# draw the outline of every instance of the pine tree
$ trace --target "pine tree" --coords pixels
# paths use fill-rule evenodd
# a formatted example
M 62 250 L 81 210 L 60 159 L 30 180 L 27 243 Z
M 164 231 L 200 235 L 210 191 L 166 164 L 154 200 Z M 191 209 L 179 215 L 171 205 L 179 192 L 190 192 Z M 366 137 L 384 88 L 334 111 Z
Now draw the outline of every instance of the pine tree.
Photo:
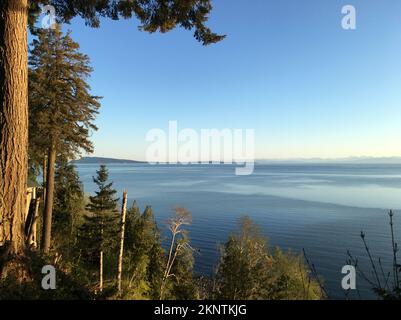
M 98 191 L 95 192 L 96 195 L 89 198 L 89 203 L 87 206 L 90 215 L 86 216 L 84 224 L 80 229 L 80 246 L 85 259 L 88 264 L 88 267 L 97 265 L 99 269 L 99 290 L 103 291 L 103 267 L 104 253 L 113 242 L 117 239 L 118 227 L 117 205 L 118 199 L 114 198 L 117 192 L 112 187 L 113 183 L 108 182 L 108 170 L 103 164 L 97 172 L 97 177 L 92 178 L 94 182 L 98 187 Z
M 29 60 L 30 69 L 29 78 L 30 114 L 30 129 L 31 150 L 38 152 L 47 153 L 47 167 L 46 196 L 42 242 L 42 248 L 45 253 L 49 252 L 51 237 L 52 217 L 54 193 L 54 184 L 55 164 L 57 156 L 61 154 L 67 158 L 73 158 L 82 150 L 92 153 L 93 147 L 89 139 L 90 130 L 97 130 L 93 123 L 99 106 L 99 98 L 91 95 L 89 86 L 86 81 L 93 69 L 89 66 L 89 57 L 79 52 L 79 45 L 73 41 L 69 34 L 63 35 L 60 28 L 54 30 L 45 30 L 38 33 L 38 39 L 33 40 L 31 54 Z M 39 159 L 40 155 L 35 155 L 31 157 Z

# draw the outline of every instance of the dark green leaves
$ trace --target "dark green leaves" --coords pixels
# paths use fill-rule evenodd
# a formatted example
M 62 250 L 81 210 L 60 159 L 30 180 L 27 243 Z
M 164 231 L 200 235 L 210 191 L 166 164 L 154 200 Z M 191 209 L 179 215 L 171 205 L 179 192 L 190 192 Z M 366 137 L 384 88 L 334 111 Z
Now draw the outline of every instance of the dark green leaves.
M 212 8 L 211 0 L 102 0 L 52 0 L 48 1 L 38 0 L 32 0 L 30 3 L 30 25 L 33 26 L 35 19 L 40 13 L 40 5 L 49 4 L 55 7 L 57 15 L 58 21 L 69 23 L 74 17 L 78 16 L 82 17 L 89 26 L 95 27 L 99 27 L 101 17 L 107 17 L 116 20 L 121 18 L 126 19 L 135 17 L 141 22 L 140 30 L 152 33 L 157 32 L 165 33 L 177 27 L 181 27 L 187 30 L 194 30 L 194 37 L 205 46 L 223 40 L 225 36 L 216 34 L 209 28 L 205 24 L 207 21 Z

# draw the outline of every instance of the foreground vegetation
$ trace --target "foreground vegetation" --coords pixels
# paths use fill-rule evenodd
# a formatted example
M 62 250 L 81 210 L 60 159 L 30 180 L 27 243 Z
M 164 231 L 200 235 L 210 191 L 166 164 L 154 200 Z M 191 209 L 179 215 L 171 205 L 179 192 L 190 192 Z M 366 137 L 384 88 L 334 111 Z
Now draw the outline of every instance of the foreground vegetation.
M 1 282 L 0 295 L 2 299 L 18 298 L 29 299 L 47 298 L 60 299 L 211 299 L 320 299 L 324 297 L 318 282 L 312 276 L 302 257 L 271 248 L 257 226 L 247 217 L 242 218 L 239 222 L 237 231 L 232 234 L 221 249 L 221 256 L 215 276 L 210 278 L 198 277 L 193 273 L 194 259 L 194 249 L 191 245 L 187 226 L 191 224 L 191 213 L 184 208 L 176 208 L 167 225 L 170 235 L 163 244 L 162 238 L 151 207 L 147 206 L 143 213 L 134 201 L 127 211 L 125 224 L 122 284 L 119 291 L 117 278 L 118 274 L 119 234 L 121 230 L 120 212 L 117 207 L 118 201 L 116 193 L 108 179 L 108 172 L 106 166 L 101 166 L 93 180 L 98 188 L 95 194 L 85 201 L 83 189 L 73 165 L 62 160 L 57 163 L 56 169 L 54 218 L 52 246 L 47 254 L 41 254 L 39 250 L 32 251 L 32 269 L 33 280 L 23 287 L 11 278 Z M 41 287 L 41 267 L 46 264 L 53 264 L 57 270 L 57 290 L 44 291 Z

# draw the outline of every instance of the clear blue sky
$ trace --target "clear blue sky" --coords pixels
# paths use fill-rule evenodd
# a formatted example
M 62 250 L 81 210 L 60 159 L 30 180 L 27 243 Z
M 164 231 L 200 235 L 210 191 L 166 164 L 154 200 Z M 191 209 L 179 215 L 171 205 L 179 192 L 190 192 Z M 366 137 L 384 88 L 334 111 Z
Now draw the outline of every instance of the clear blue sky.
M 101 113 L 97 121 L 100 130 L 93 135 L 97 156 L 144 159 L 146 145 L 145 134 L 152 128 L 167 128 L 169 120 L 178 120 L 179 128 L 231 128 L 256 129 L 256 158 L 338 157 L 355 156 L 401 156 L 401 0 L 216 0 L 209 24 L 217 32 L 227 34 L 227 40 L 205 48 L 192 37 L 192 32 L 179 29 L 164 35 L 138 32 L 136 20 L 114 21 L 104 20 L 100 29 L 87 28 L 78 18 L 67 28 L 72 30 L 72 37 L 80 43 L 82 51 L 90 56 L 95 71 L 91 80 L 94 94 L 103 96 Z M 357 12 L 357 31 L 344 31 L 341 26 L 341 7 L 347 4 L 355 5 Z

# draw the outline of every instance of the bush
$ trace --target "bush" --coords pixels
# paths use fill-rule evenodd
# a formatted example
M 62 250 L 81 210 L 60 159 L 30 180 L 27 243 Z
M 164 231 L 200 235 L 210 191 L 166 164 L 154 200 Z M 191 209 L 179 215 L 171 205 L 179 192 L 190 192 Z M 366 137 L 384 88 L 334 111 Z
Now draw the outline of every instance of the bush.
M 323 294 L 317 280 L 312 278 L 302 256 L 296 256 L 291 253 L 284 253 L 279 249 L 271 250 L 268 245 L 267 239 L 261 234 L 259 227 L 252 222 L 250 218 L 244 217 L 239 222 L 239 230 L 230 236 L 222 251 L 221 260 L 218 266 L 216 281 L 217 286 L 215 294 L 217 299 L 241 300 L 272 300 L 319 299 L 323 298 Z

